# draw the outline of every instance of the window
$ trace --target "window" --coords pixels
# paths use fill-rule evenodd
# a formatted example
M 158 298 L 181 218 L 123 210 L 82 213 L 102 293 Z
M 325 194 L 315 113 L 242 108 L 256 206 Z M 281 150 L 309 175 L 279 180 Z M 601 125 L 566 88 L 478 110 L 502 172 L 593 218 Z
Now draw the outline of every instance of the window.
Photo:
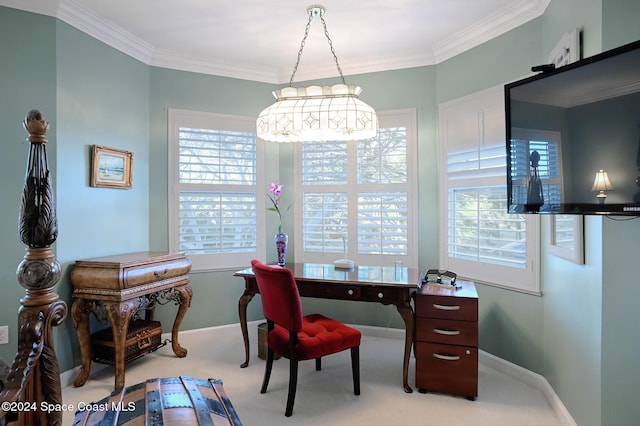
M 363 141 L 341 141 L 318 143 L 303 143 L 296 146 L 296 192 L 301 203 L 296 204 L 296 224 L 297 236 L 295 257 L 298 261 L 330 263 L 344 256 L 343 235 L 346 241 L 347 257 L 359 264 L 391 266 L 395 260 L 402 260 L 406 266 L 417 267 L 417 178 L 416 161 L 415 110 L 401 110 L 378 113 L 380 128 L 377 137 Z
M 264 244 L 260 235 L 262 211 L 258 206 L 264 205 L 264 197 L 255 189 L 262 186 L 259 176 L 261 151 L 258 147 L 255 131 L 255 119 L 217 114 L 176 110 L 169 110 L 169 242 L 170 250 L 186 253 L 192 262 L 194 270 L 226 269 L 230 267 L 245 267 L 251 260 L 264 254 Z
M 441 268 L 448 269 L 467 279 L 537 294 L 540 294 L 539 273 L 539 220 L 536 216 L 511 214 L 507 213 L 506 162 L 504 105 L 502 85 L 475 94 L 441 104 L 439 108 L 440 198 L 441 220 L 440 250 Z M 553 160 L 550 155 L 543 160 L 549 165 Z M 528 150 L 524 160 L 528 159 Z
M 561 202 L 562 187 L 561 172 L 561 137 L 559 132 L 553 131 L 529 129 L 521 129 L 513 128 L 512 133 L 512 138 L 510 145 L 513 181 L 511 190 L 514 203 L 523 204 L 528 204 L 528 189 L 531 176 L 531 159 L 533 155 L 537 155 L 537 173 L 542 186 L 542 203 L 550 206 L 551 210 L 558 207 Z

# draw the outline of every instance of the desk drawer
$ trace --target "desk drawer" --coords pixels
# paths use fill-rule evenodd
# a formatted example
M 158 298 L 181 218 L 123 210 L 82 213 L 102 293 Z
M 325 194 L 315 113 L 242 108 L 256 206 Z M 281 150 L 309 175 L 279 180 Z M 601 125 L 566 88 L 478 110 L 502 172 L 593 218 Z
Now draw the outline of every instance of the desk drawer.
M 369 302 L 377 302 L 385 304 L 392 304 L 408 302 L 410 300 L 410 296 L 408 291 L 398 291 L 398 289 L 381 287 L 368 287 L 365 300 Z M 406 296 L 407 300 L 402 300 Z
M 418 317 L 416 321 L 416 341 L 439 343 L 447 344 L 473 346 L 478 347 L 478 327 L 476 322 L 435 319 L 428 319 Z
M 435 318 L 466 321 L 478 321 L 478 304 L 476 298 L 465 298 L 445 296 L 438 296 L 431 295 L 416 297 L 416 315 L 419 317 Z
M 361 296 L 361 289 L 359 286 L 341 285 L 337 285 L 333 283 L 322 284 L 320 283 L 305 283 L 299 286 L 299 291 L 301 296 L 306 297 L 313 297 L 346 300 L 360 300 Z

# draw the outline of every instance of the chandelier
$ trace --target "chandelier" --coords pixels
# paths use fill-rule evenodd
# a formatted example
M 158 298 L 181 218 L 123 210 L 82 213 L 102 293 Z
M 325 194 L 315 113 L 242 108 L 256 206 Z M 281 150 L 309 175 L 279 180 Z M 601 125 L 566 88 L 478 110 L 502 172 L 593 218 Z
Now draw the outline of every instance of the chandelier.
M 347 85 L 332 44 L 324 18 L 325 7 L 317 5 L 307 7 L 309 18 L 288 87 L 273 92 L 276 102 L 262 111 L 257 118 L 257 136 L 267 141 L 283 142 L 327 141 L 368 139 L 376 136 L 378 128 L 378 120 L 374 109 L 357 98 L 362 90 L 359 86 Z M 293 80 L 297 70 L 313 17 L 319 17 L 321 21 L 342 82 L 331 86 L 323 86 L 293 87 Z

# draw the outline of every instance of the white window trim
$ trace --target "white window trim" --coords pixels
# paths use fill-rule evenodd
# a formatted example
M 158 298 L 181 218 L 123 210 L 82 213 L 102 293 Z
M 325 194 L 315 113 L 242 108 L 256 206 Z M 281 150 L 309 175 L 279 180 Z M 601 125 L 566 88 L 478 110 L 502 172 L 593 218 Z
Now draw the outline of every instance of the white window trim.
M 348 252 L 348 259 L 355 260 L 356 264 L 367 265 L 394 266 L 394 261 L 401 260 L 406 267 L 417 268 L 419 259 L 418 252 L 418 197 L 417 146 L 418 148 L 416 110 L 412 108 L 392 110 L 377 111 L 380 127 L 390 127 L 406 125 L 407 129 L 407 186 L 409 197 L 408 204 L 409 218 L 407 226 L 409 235 L 408 246 L 408 255 L 400 256 L 381 256 L 389 259 L 381 265 L 381 257 L 377 255 L 356 255 L 357 241 L 355 237 L 355 229 L 350 230 L 348 241 L 352 245 Z M 344 257 L 342 253 L 324 253 L 304 254 L 302 240 L 302 203 L 296 203 L 292 212 L 294 216 L 295 237 L 294 252 L 296 261 L 301 262 L 305 261 L 323 263 L 333 263 L 336 259 Z M 294 188 L 296 194 L 303 194 L 301 162 L 302 149 L 297 143 L 294 149 L 295 158 L 294 165 Z M 350 205 L 349 216 L 357 219 L 357 205 Z M 314 188 L 314 191 L 322 191 L 322 187 Z M 353 149 L 354 145 L 350 143 L 349 149 Z M 355 173 L 355 167 L 349 169 Z
M 477 282 L 535 295 L 541 295 L 540 270 L 540 220 L 538 215 L 526 215 L 527 243 L 532 249 L 527 251 L 526 268 L 521 270 L 521 274 L 514 274 L 516 268 L 481 262 L 477 262 L 448 257 L 448 193 L 449 185 L 447 179 L 447 152 L 445 148 L 448 142 L 447 129 L 447 122 L 449 110 L 467 106 L 471 108 L 478 109 L 485 105 L 495 106 L 499 103 L 504 107 L 504 85 L 499 85 L 459 98 L 439 104 L 439 132 L 438 136 L 439 190 L 440 230 L 439 242 L 441 269 L 451 270 L 463 278 Z M 506 186 L 506 176 L 498 184 Z M 506 134 L 504 138 L 506 151 Z
M 179 127 L 187 125 L 197 128 L 211 128 L 212 123 L 222 129 L 230 129 L 251 132 L 255 132 L 255 117 L 240 116 L 169 108 L 168 113 L 168 204 L 168 245 L 170 253 L 179 251 L 178 231 L 179 205 L 178 167 L 178 143 L 177 143 Z M 192 264 L 192 271 L 236 270 L 240 268 L 246 268 L 253 258 L 265 258 L 266 254 L 265 227 L 265 191 L 260 189 L 265 187 L 264 158 L 264 142 L 257 137 L 256 189 L 257 205 L 257 252 L 252 252 L 228 254 L 192 255 L 188 256 Z
M 584 253 L 584 220 L 582 215 L 554 215 L 549 215 L 549 242 L 548 249 L 550 254 L 567 260 L 577 264 L 585 264 Z M 569 247 L 557 244 L 557 233 L 558 229 L 557 222 L 558 216 L 562 216 L 571 219 L 572 223 L 572 241 Z

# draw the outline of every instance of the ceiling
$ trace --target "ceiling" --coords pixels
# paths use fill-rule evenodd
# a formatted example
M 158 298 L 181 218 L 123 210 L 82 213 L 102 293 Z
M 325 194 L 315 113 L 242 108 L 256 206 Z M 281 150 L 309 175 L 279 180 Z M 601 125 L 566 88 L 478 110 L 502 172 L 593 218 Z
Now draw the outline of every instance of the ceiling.
M 309 17 L 306 9 L 315 1 L 283 0 L 0 0 L 0 5 L 56 17 L 113 47 L 149 65 L 280 84 L 289 82 Z M 551 0 L 314 0 L 326 8 L 325 18 L 328 32 L 344 75 L 428 65 L 438 63 L 506 32 L 542 14 Z M 339 75 L 320 18 L 313 18 L 294 82 Z

